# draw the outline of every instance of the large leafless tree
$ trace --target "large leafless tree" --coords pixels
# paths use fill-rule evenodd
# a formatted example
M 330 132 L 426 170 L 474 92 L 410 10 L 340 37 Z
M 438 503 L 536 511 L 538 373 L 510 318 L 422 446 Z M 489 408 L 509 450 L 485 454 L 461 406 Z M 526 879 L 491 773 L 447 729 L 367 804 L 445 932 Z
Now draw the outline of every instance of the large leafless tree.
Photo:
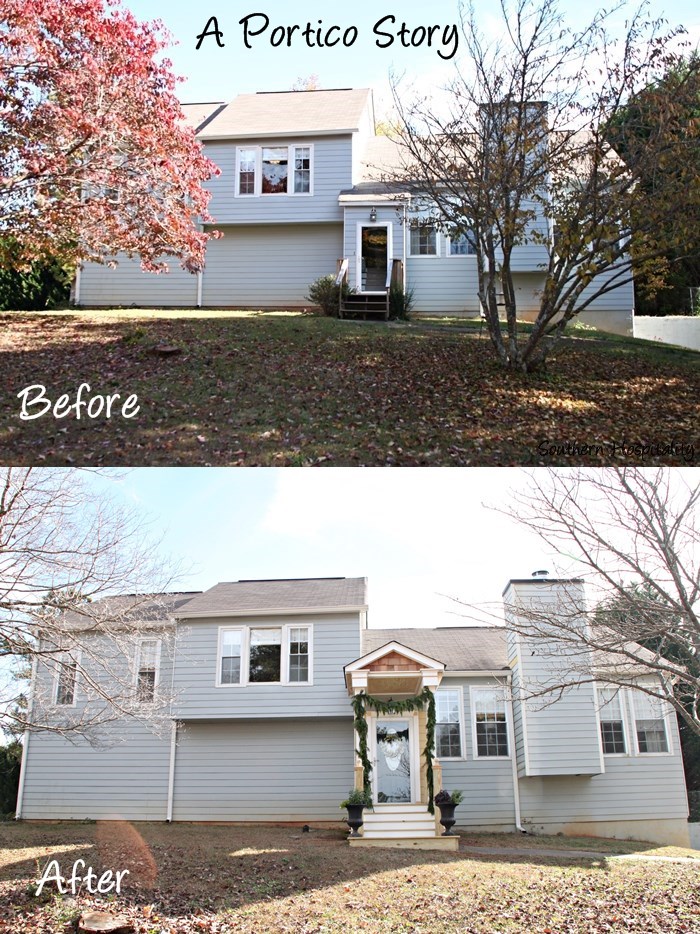
M 23 729 L 48 730 L 67 735 L 98 736 L 98 728 L 125 717 L 135 717 L 156 727 L 165 722 L 169 701 L 168 685 L 163 684 L 147 704 L 134 667 L 139 643 L 144 637 L 161 638 L 164 653 L 172 649 L 172 638 L 161 628 L 176 597 L 159 596 L 172 585 L 175 567 L 164 562 L 138 511 L 126 508 L 87 472 L 73 469 L 1 468 L 0 473 L 0 726 L 12 733 Z M 33 670 L 33 691 L 29 689 L 29 673 Z M 61 690 L 64 703 L 55 703 Z
M 565 577 L 575 576 L 587 584 L 591 605 L 583 617 L 579 589 L 557 586 L 557 603 L 534 601 L 510 608 L 509 623 L 530 640 L 540 641 L 558 654 L 557 675 L 545 688 L 542 695 L 558 696 L 566 687 L 597 679 L 622 686 L 641 682 L 646 693 L 671 703 L 695 734 L 700 734 L 700 484 L 693 485 L 679 469 L 617 468 L 538 469 L 530 472 L 530 484 L 513 495 L 510 503 L 499 509 L 535 533 L 563 559 Z
M 626 159 L 620 159 L 613 146 L 629 98 L 680 62 L 679 29 L 664 32 L 663 23 L 650 20 L 644 6 L 627 21 L 621 38 L 614 40 L 611 19 L 620 17 L 620 5 L 606 12 L 601 9 L 581 31 L 568 28 L 555 0 L 501 0 L 498 38 L 489 39 L 479 26 L 483 9 L 471 4 L 462 12 L 463 54 L 454 78 L 442 92 L 409 89 L 400 81 L 395 84 L 395 104 L 400 117 L 398 134 L 405 165 L 387 178 L 412 192 L 414 205 L 434 215 L 433 222 L 455 235 L 467 236 L 475 249 L 479 298 L 493 346 L 505 368 L 527 371 L 539 368 L 573 317 L 630 280 L 635 268 L 651 273 L 663 266 L 663 254 L 673 247 L 682 253 L 687 241 L 688 204 L 700 202 L 696 162 L 687 158 L 690 145 L 697 147 L 700 131 L 696 121 L 688 123 L 685 102 L 658 94 L 659 119 L 640 136 L 625 139 Z M 640 179 L 657 178 L 654 199 L 640 198 Z M 522 310 L 535 314 L 532 330 L 522 328 Z M 519 248 L 530 246 L 530 265 L 523 266 Z M 540 275 L 533 295 L 533 272 Z

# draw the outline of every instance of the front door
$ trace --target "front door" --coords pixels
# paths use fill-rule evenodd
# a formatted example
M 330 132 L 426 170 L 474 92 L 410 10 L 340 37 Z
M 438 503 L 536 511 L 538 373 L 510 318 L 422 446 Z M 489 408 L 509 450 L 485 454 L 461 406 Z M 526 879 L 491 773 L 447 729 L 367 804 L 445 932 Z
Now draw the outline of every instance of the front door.
M 375 755 L 374 782 L 374 797 L 377 804 L 409 803 L 413 802 L 414 772 L 412 737 L 413 720 L 409 718 L 379 718 L 375 722 L 374 751 Z
M 358 280 L 361 292 L 372 292 L 385 291 L 389 259 L 389 226 L 374 226 L 362 226 L 360 232 L 360 267 Z

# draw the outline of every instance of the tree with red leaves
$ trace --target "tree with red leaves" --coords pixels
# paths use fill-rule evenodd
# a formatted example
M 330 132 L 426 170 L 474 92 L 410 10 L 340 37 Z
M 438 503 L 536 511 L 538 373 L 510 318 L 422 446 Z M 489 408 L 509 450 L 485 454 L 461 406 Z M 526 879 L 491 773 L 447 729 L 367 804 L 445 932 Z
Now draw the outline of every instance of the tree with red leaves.
M 0 21 L 0 265 L 19 267 L 52 255 L 66 260 L 106 262 L 119 251 L 140 259 L 144 270 L 162 270 L 169 256 L 179 259 L 184 268 L 194 272 L 203 266 L 207 240 L 215 235 L 201 230 L 201 223 L 213 220 L 207 213 L 209 194 L 201 185 L 220 170 L 204 156 L 192 130 L 184 122 L 169 61 L 156 58 L 170 40 L 159 22 L 141 24 L 115 0 L 3 0 Z

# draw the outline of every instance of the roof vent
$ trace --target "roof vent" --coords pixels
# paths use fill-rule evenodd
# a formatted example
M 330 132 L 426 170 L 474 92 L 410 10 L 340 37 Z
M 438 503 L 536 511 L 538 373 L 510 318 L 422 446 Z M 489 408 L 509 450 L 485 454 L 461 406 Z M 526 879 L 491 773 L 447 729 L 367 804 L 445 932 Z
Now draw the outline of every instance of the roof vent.
M 543 579 L 548 577 L 550 572 L 546 569 L 539 570 L 533 571 L 531 576 L 536 579 Z

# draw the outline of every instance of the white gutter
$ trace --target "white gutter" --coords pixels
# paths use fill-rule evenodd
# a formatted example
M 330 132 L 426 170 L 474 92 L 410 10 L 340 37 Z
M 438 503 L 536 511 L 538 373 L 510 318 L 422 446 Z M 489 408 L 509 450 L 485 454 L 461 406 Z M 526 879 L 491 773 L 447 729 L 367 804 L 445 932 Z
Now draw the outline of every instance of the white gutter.
M 515 825 L 517 830 L 523 833 L 529 833 L 521 824 L 521 816 L 517 756 L 514 728 L 514 716 L 512 696 L 509 696 L 508 700 L 509 710 L 508 727 L 509 741 L 511 749 L 512 775 L 513 781 L 514 803 Z
M 23 736 L 23 746 L 16 806 L 15 819 L 20 820 L 22 811 L 27 762 L 30 731 L 25 729 Z M 32 673 L 27 714 L 28 719 L 30 718 L 33 710 L 33 705 L 37 663 L 37 658 L 35 654 L 32 663 Z
M 197 274 L 197 297 L 196 304 L 197 308 L 202 308 L 203 286 L 203 270 L 199 270 Z
M 176 720 L 172 724 L 170 752 L 169 774 L 168 781 L 168 792 L 166 821 L 171 822 L 172 820 L 174 797 L 175 758 L 176 758 L 177 732 L 178 724 Z
M 75 282 L 75 287 L 74 304 L 79 307 L 80 304 L 81 282 L 81 277 L 82 267 L 79 263 L 76 269 Z
M 354 613 L 368 610 L 367 604 L 331 606 L 323 607 L 294 607 L 262 609 L 197 610 L 188 612 L 184 610 L 177 613 L 176 619 L 202 619 L 232 617 L 282 616 L 339 614 Z

